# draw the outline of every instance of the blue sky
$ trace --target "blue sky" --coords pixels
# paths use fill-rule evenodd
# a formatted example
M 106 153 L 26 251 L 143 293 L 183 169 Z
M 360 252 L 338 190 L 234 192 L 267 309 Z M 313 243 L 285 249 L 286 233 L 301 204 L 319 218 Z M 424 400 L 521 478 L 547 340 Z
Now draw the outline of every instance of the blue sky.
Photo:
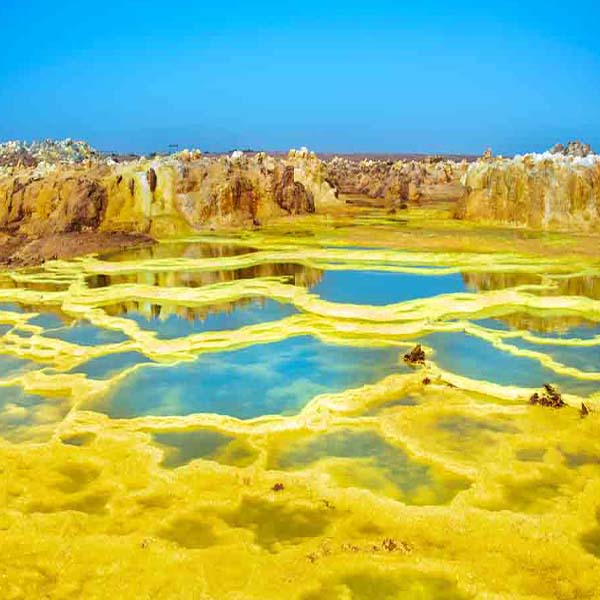
M 319 151 L 360 152 L 480 152 L 489 145 L 499 154 L 543 149 L 558 141 L 579 138 L 600 149 L 600 2 L 584 0 L 574 3 L 531 0 L 488 2 L 410 0 L 355 2 L 312 1 L 146 1 L 0 0 L 0 140 L 69 137 L 86 139 L 101 149 L 125 151 L 164 150 L 170 142 L 215 151 L 246 147 L 276 150 L 304 145 Z

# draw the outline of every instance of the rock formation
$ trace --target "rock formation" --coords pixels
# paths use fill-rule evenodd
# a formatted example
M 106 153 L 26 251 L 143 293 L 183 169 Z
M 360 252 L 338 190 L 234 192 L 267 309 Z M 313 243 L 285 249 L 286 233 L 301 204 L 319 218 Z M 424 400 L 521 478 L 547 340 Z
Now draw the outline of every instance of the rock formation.
M 186 150 L 171 155 L 151 158 L 103 156 L 85 143 L 66 140 L 28 144 L 13 141 L 0 145 L 0 263 L 29 264 L 60 254 L 61 236 L 85 234 L 82 252 L 94 251 L 94 233 L 104 246 L 114 232 L 134 234 L 135 244 L 146 234 L 157 237 L 185 235 L 200 229 L 224 226 L 257 226 L 273 217 L 315 212 L 337 202 L 336 192 L 323 176 L 323 164 L 309 152 L 292 153 L 285 159 L 271 157 L 262 153 L 250 155 L 237 151 L 228 156 L 206 156 L 197 151 Z M 34 252 L 24 247 L 41 238 L 57 246 L 56 252 L 46 243 L 36 243 Z M 121 234 L 119 246 L 125 241 Z
M 404 354 L 403 358 L 406 363 L 413 365 L 424 365 L 426 357 L 425 353 L 421 345 L 417 343 L 417 345 L 413 347 L 409 353 Z
M 594 153 L 590 145 L 582 143 L 578 140 L 568 142 L 566 146 L 560 143 L 557 144 L 550 149 L 550 153 L 555 154 L 561 154 L 566 156 L 585 157 Z
M 543 385 L 543 390 L 541 394 L 536 392 L 530 397 L 529 402 L 532 405 L 554 408 L 563 408 L 567 406 L 562 397 L 555 387 L 547 383 Z
M 352 195 L 382 206 L 403 208 L 425 200 L 457 200 L 456 218 L 537 228 L 600 229 L 600 159 L 588 145 L 576 142 L 556 146 L 549 152 L 505 159 L 493 156 L 490 149 L 475 163 L 432 157 L 421 160 L 354 160 L 336 157 L 323 161 L 304 147 L 281 157 L 235 152 L 230 155 L 208 156 L 195 150 L 154 157 L 104 156 L 82 141 L 48 141 L 37 143 L 8 142 L 0 145 L 0 262 L 12 255 L 14 249 L 33 239 L 72 234 L 125 232 L 159 237 L 185 235 L 201 229 L 225 226 L 257 226 L 277 216 L 338 210 Z
M 294 166 L 285 166 L 282 177 L 275 185 L 275 198 L 277 205 L 290 214 L 295 214 L 305 212 L 311 213 L 315 212 L 314 198 L 311 192 L 306 189 L 302 183 L 295 181 L 294 174 Z
M 314 212 L 320 206 L 335 199 L 334 189 L 320 177 L 320 161 L 295 156 L 287 162 L 263 155 L 249 156 L 240 153 L 219 157 L 207 157 L 185 151 L 176 155 L 117 163 L 111 160 L 76 161 L 48 163 L 19 151 L 19 159 L 0 173 L 0 229 L 6 233 L 33 236 L 93 230 L 149 233 L 153 235 L 176 235 L 209 226 L 255 224 L 274 216 Z
M 486 161 L 480 160 L 471 164 L 463 178 L 466 192 L 457 205 L 456 218 L 545 229 L 600 230 L 600 156 L 594 154 L 589 146 L 578 142 L 570 142 L 567 146 L 557 145 L 549 152 L 516 156 L 512 159 L 494 158 Z
M 99 153 L 84 141 L 75 141 L 68 138 L 64 140 L 48 140 L 30 143 L 19 141 L 9 141 L 0 145 L 0 166 L 15 166 L 19 165 L 36 166 L 41 163 L 58 164 L 56 163 L 71 164 L 99 157 Z
M 313 194 L 317 201 L 316 209 L 321 209 L 338 206 L 344 203 L 339 197 L 339 191 L 333 182 L 328 179 L 328 175 L 326 163 L 320 160 L 314 152 L 309 152 L 305 147 L 298 150 L 293 149 L 288 153 L 287 162 L 294 166 L 294 178 Z
M 405 203 L 423 200 L 453 200 L 461 196 L 463 192 L 460 179 L 467 169 L 467 160 L 459 162 L 433 157 L 420 161 L 412 160 L 352 160 L 345 158 L 335 157 L 324 164 L 325 178 L 342 193 L 350 195 L 363 196 L 374 199 L 381 199 L 383 204 L 390 206 L 398 206 Z

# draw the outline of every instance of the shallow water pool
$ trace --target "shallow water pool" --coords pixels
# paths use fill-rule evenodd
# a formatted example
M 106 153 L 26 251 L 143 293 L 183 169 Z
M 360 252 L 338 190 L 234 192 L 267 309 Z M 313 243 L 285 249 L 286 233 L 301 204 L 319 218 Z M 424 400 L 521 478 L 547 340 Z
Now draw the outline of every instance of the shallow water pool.
M 207 597 L 373 598 L 594 598 L 600 579 L 599 555 L 600 505 L 600 361 L 600 326 L 595 263 L 575 265 L 512 254 L 421 252 L 331 244 L 312 233 L 296 245 L 293 231 L 277 236 L 254 232 L 222 242 L 188 241 L 46 265 L 38 269 L 5 274 L 0 280 L 0 466 L 0 511 L 4 565 L 55 583 L 33 585 L 31 597 L 58 595 L 89 595 L 81 565 L 103 575 L 96 580 L 101 589 L 118 560 L 130 576 L 117 584 L 137 590 L 165 575 L 149 596 L 186 597 L 190 582 L 201 581 Z M 568 404 L 560 409 L 529 405 L 530 395 L 546 383 L 554 384 Z M 426 360 L 410 365 L 402 358 L 420 343 Z

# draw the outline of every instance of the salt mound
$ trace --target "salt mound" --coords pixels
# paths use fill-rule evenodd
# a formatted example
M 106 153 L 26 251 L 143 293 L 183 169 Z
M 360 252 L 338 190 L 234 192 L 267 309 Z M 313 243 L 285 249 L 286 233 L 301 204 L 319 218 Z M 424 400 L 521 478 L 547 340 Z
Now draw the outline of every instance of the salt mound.
M 64 163 L 72 164 L 99 157 L 99 152 L 86 142 L 67 138 L 63 140 L 49 140 L 29 142 L 14 140 L 0 144 L 0 165 L 9 166 L 15 166 L 19 164 L 30 166 L 35 166 L 42 162 L 50 164 Z

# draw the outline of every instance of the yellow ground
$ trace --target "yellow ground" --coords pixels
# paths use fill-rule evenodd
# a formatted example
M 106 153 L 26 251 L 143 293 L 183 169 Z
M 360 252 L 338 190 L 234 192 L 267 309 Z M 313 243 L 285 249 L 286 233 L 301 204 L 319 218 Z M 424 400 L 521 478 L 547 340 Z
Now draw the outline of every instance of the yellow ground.
M 105 263 L 96 258 L 50 262 L 36 271 L 5 274 L 0 303 L 23 303 L 31 312 L 0 311 L 0 323 L 14 327 L 0 339 L 1 358 L 34 360 L 41 367 L 0 379 L 0 392 L 16 388 L 48 398 L 40 407 L 1 402 L 0 423 L 17 423 L 0 446 L 0 598 L 381 599 L 412 598 L 600 598 L 600 391 L 585 399 L 565 394 L 568 407 L 558 410 L 528 406 L 529 390 L 467 379 L 439 369 L 431 352 L 426 366 L 358 389 L 315 397 L 297 416 L 264 416 L 246 421 L 217 415 L 155 416 L 116 420 L 99 413 L 106 391 L 127 376 L 127 371 L 101 382 L 65 372 L 93 357 L 134 350 L 159 363 L 175 364 L 208 354 L 309 333 L 326 342 L 362 346 L 396 345 L 400 357 L 419 335 L 437 331 L 466 331 L 510 354 L 530 356 L 559 375 L 600 383 L 600 375 L 562 364 L 543 351 L 547 339 L 534 331 L 496 331 L 471 322 L 476 319 L 522 314 L 555 322 L 600 321 L 600 300 L 561 293 L 561 276 L 594 277 L 600 274 L 598 238 L 483 228 L 447 220 L 444 206 L 390 215 L 355 210 L 343 218 L 324 215 L 280 221 L 261 231 L 212 234 L 201 238 L 251 245 L 259 252 L 234 257 L 158 259 Z M 226 281 L 198 288 L 156 287 L 182 271 L 207 272 L 286 262 L 292 259 L 310 269 L 375 269 L 412 273 L 418 264 L 445 273 L 551 273 L 539 282 L 473 294 L 454 294 L 381 307 L 331 303 L 274 277 Z M 293 304 L 300 312 L 277 322 L 165 341 L 104 309 L 114 303 L 163 304 L 177 311 L 250 298 L 263 297 Z M 128 342 L 83 347 L 45 336 L 43 327 L 29 323 L 36 312 L 57 311 L 127 335 Z M 178 435 L 212 444 L 202 459 L 180 460 L 176 444 L 164 443 Z M 124 277 L 124 283 L 88 290 L 85 277 L 99 273 Z M 600 338 L 562 339 L 562 346 L 600 347 Z M 516 336 L 537 343 L 538 350 L 524 350 L 510 343 Z M 578 415 L 582 399 L 593 412 L 584 419 Z M 377 250 L 350 249 L 377 245 Z

